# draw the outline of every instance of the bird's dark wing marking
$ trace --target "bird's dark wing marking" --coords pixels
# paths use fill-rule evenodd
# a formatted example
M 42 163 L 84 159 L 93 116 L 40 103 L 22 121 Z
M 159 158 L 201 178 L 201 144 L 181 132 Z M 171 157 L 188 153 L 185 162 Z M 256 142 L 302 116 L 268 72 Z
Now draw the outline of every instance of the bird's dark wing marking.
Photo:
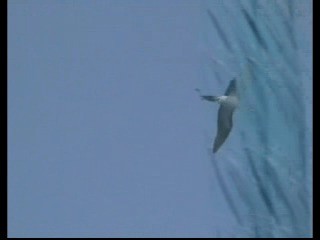
M 235 96 L 237 94 L 236 91 L 236 79 L 232 79 L 230 82 L 228 87 L 225 93 L 226 96 L 231 96 L 231 95 Z
M 234 109 L 229 107 L 222 104 L 219 109 L 218 112 L 218 131 L 214 142 L 213 151 L 214 153 L 217 152 L 217 151 L 225 141 L 229 134 L 232 128 L 232 118 L 234 110 Z

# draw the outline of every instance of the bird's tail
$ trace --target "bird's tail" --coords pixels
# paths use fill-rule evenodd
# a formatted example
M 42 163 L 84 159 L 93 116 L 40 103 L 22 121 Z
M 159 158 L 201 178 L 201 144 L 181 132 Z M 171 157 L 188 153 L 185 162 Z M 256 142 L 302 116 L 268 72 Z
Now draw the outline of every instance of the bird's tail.
M 219 97 L 215 96 L 202 95 L 201 98 L 204 100 L 215 102 L 219 100 Z
M 219 100 L 219 97 L 215 96 L 205 95 L 201 95 L 201 93 L 199 89 L 195 89 L 195 91 L 197 91 L 202 100 L 205 100 L 215 102 Z

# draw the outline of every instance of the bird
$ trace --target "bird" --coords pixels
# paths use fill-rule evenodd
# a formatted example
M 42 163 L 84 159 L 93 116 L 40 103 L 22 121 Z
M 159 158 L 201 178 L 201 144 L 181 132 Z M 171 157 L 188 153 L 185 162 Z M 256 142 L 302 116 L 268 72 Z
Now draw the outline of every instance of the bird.
M 200 89 L 194 89 L 199 92 L 201 99 L 207 101 L 216 102 L 220 104 L 219 111 L 218 109 L 217 134 L 213 146 L 213 153 L 217 152 L 226 140 L 230 133 L 233 126 L 233 119 L 232 121 L 234 111 L 236 110 L 239 105 L 239 97 L 237 91 L 236 80 L 234 77 L 230 82 L 223 96 L 219 96 L 201 95 Z

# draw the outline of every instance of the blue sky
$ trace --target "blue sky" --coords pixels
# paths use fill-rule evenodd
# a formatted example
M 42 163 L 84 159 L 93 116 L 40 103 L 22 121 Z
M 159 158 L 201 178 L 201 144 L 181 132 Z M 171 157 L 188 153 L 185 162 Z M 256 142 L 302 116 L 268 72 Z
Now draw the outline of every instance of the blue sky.
M 199 48 L 200 27 L 202 6 L 200 1 L 10 1 L 9 6 L 9 179 L 9 236 L 139 236 L 211 236 L 214 217 L 222 213 L 214 212 L 211 203 L 213 196 L 210 187 L 210 163 L 203 160 L 203 140 L 201 129 L 201 102 L 194 91 L 200 76 L 201 52 Z
M 194 90 L 198 87 L 209 93 L 223 93 L 230 79 L 241 71 L 242 50 L 236 44 L 232 55 L 225 50 L 205 10 L 211 7 L 226 33 L 244 31 L 243 38 L 255 48 L 253 36 L 247 35 L 246 28 L 231 29 L 227 17 L 235 16 L 241 7 L 249 7 L 250 0 L 233 4 L 229 1 L 223 6 L 220 1 L 173 0 L 115 0 L 73 1 L 11 0 L 8 7 L 8 50 L 9 150 L 8 231 L 10 237 L 212 237 L 224 233 L 237 231 L 237 222 L 217 182 L 218 166 L 225 168 L 224 177 L 229 179 L 232 168 L 246 169 L 239 160 L 242 155 L 237 152 L 242 143 L 236 129 L 232 134 L 214 165 L 208 156 L 216 129 L 216 106 L 201 101 Z M 232 181 L 227 179 L 232 194 L 238 191 Z M 300 44 L 309 43 L 307 34 Z M 244 20 L 240 18 L 236 24 L 244 26 Z M 246 204 L 239 201 L 237 208 L 241 209 Z M 299 26 L 311 26 L 308 21 Z M 310 64 L 306 64 L 306 72 L 310 71 Z

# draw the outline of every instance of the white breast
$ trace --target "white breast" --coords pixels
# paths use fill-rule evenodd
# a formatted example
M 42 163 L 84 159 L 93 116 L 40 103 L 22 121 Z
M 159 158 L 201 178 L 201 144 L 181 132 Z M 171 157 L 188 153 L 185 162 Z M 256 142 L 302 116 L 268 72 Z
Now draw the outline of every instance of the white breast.
M 239 99 L 235 96 L 221 96 L 218 101 L 220 104 L 229 105 L 227 106 L 233 107 L 235 108 L 239 106 Z

